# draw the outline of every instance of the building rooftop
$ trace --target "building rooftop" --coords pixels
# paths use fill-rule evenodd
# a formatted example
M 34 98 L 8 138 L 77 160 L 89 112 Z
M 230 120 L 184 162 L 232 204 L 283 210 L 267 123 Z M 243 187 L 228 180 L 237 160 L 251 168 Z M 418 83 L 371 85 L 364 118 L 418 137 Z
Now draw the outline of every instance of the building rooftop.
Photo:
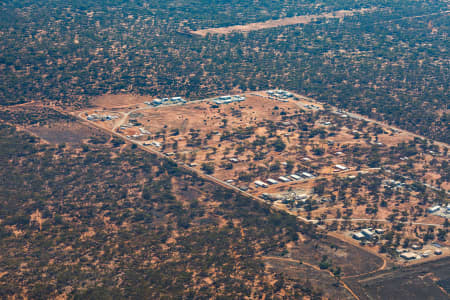
M 417 258 L 417 254 L 416 254 L 412 252 L 407 252 L 403 253 L 399 256 L 401 257 L 408 260 L 416 259 Z

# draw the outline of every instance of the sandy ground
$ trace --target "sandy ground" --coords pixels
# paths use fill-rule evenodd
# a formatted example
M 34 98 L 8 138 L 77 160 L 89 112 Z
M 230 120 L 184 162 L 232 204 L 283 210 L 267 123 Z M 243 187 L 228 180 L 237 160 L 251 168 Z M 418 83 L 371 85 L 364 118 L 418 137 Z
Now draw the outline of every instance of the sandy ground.
M 82 124 L 75 122 L 56 122 L 43 126 L 30 126 L 26 127 L 26 130 L 38 136 L 46 141 L 50 143 L 57 144 L 67 143 L 70 144 L 77 144 L 91 137 L 98 137 L 104 135 L 103 133 Z
M 92 104 L 99 107 L 106 108 L 114 108 L 127 107 L 134 104 L 141 104 L 146 101 L 150 101 L 157 97 L 148 96 L 144 96 L 128 94 L 119 94 L 117 95 L 107 94 L 95 98 L 92 100 Z
M 277 20 L 271 20 L 264 22 L 260 22 L 243 25 L 238 25 L 226 27 L 204 29 L 195 31 L 192 31 L 192 33 L 202 36 L 206 36 L 208 33 L 213 34 L 228 34 L 235 31 L 244 32 L 252 31 L 276 27 L 283 26 L 299 24 L 306 24 L 314 21 L 320 18 L 337 18 L 341 19 L 347 16 L 351 16 L 356 13 L 360 13 L 369 12 L 376 9 L 361 9 L 359 10 L 342 10 L 334 12 L 329 13 L 325 13 L 318 15 L 307 15 L 285 18 Z

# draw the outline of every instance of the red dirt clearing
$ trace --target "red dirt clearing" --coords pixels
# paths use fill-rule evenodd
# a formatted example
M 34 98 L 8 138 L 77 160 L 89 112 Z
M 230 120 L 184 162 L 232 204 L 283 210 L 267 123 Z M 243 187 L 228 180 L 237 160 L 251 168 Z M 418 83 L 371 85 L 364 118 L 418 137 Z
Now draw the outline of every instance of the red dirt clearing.
M 215 28 L 211 28 L 194 31 L 190 32 L 202 36 L 206 36 L 208 33 L 213 34 L 228 34 L 235 31 L 244 32 L 252 31 L 276 27 L 283 26 L 299 24 L 306 24 L 314 21 L 320 18 L 337 18 L 341 19 L 347 16 L 351 16 L 357 13 L 361 13 L 370 12 L 375 10 L 375 8 L 365 8 L 357 10 L 343 10 L 315 15 L 308 15 L 298 16 L 286 18 L 275 20 L 270 20 L 263 22 L 252 23 L 244 25 L 238 25 L 226 27 Z
M 141 104 L 146 101 L 151 101 L 156 97 L 149 96 L 145 96 L 129 94 L 120 94 L 116 95 L 110 94 L 106 94 L 93 99 L 92 104 L 99 107 L 106 108 L 116 108 L 125 107 L 136 104 Z

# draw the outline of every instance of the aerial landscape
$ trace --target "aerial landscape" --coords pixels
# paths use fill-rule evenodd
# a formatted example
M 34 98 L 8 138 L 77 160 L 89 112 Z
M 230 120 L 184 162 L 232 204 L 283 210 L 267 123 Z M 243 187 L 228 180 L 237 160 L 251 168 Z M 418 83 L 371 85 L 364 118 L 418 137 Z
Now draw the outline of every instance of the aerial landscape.
M 281 1 L 259 0 L 126 0 L 114 1 L 4 0 L 0 6 L 0 299 L 450 299 L 450 172 L 449 157 L 450 127 L 449 66 L 450 2 L 443 0 L 359 0 L 285 0 Z

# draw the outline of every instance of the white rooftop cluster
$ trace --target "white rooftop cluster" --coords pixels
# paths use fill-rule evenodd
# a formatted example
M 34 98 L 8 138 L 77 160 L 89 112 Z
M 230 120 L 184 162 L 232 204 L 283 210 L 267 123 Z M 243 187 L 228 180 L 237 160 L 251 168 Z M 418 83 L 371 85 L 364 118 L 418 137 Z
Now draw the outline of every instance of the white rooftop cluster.
M 264 188 L 268 187 L 268 184 L 272 185 L 279 184 L 280 180 L 282 182 L 288 182 L 300 180 L 305 179 L 311 179 L 316 177 L 312 174 L 307 172 L 298 172 L 300 173 L 290 175 L 280 176 L 277 178 L 278 180 L 271 178 L 266 179 L 265 182 L 258 180 L 254 182 L 256 187 L 264 187 Z
M 213 100 L 214 103 L 219 104 L 226 104 L 236 102 L 240 102 L 245 100 L 245 98 L 244 96 L 236 95 L 232 96 L 228 95 L 226 96 L 222 96 Z
M 148 101 L 144 102 L 145 104 L 154 106 L 158 106 L 162 104 L 170 102 L 170 104 L 184 103 L 188 102 L 186 100 L 181 97 L 174 97 L 170 98 L 164 98 L 160 99 L 158 98 L 151 100 L 153 101 Z
M 287 91 L 281 90 L 270 90 L 266 92 L 269 94 L 269 95 L 283 99 L 287 99 L 288 98 L 293 97 L 293 94 Z
M 95 114 L 96 113 L 87 116 L 87 120 L 97 120 L 106 121 L 113 120 L 118 118 L 118 116 L 114 115 L 103 115 Z

